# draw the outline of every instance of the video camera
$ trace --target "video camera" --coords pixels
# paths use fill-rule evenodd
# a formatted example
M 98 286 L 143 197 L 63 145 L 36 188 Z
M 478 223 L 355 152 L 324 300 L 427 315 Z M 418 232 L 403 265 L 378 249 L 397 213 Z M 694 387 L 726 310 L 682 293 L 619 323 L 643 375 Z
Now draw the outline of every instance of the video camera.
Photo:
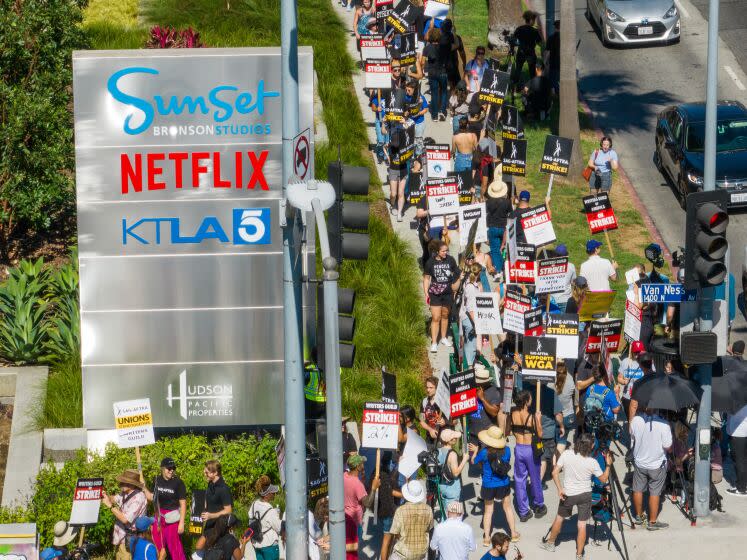
M 594 410 L 585 414 L 584 419 L 584 423 L 585 431 L 595 437 L 600 449 L 604 450 L 609 449 L 611 442 L 620 438 L 623 429 L 616 423 L 607 419 L 605 415 L 600 411 Z
M 513 34 L 513 32 L 508 29 L 503 29 L 501 33 L 502 40 L 509 46 L 511 53 L 513 53 L 514 49 L 519 46 L 520 42 Z
M 87 560 L 102 553 L 104 549 L 101 544 L 93 542 L 84 542 L 82 545 L 71 550 L 59 557 L 60 560 Z
M 436 449 L 431 451 L 423 451 L 417 455 L 417 459 L 422 466 L 428 479 L 437 479 L 440 474 L 440 464 L 438 459 L 438 455 Z

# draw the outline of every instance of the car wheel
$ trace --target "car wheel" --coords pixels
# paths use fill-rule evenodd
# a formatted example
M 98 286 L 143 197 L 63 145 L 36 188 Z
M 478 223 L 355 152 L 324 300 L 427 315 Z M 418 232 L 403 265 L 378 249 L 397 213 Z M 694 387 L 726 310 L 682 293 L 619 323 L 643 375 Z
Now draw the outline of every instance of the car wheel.
M 679 204 L 682 209 L 686 209 L 687 201 L 687 192 L 688 194 L 687 186 L 681 176 L 678 182 L 677 194 Z

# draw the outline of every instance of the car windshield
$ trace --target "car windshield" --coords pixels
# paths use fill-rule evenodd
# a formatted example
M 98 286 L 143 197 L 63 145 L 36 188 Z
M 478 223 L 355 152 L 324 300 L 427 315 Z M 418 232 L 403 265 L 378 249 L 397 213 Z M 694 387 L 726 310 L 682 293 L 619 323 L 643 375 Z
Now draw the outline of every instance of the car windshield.
M 717 132 L 716 136 L 717 152 L 721 152 L 747 149 L 747 118 L 738 118 L 729 120 L 719 120 L 717 124 Z M 690 123 L 687 128 L 686 145 L 687 151 L 696 152 L 703 152 L 705 144 L 705 122 Z

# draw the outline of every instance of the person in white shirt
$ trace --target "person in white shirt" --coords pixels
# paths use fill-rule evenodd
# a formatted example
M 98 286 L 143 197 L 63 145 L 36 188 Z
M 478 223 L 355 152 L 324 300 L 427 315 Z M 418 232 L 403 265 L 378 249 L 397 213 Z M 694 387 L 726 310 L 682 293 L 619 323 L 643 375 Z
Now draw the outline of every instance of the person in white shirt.
M 565 313 L 567 303 L 571 296 L 573 281 L 578 277 L 574 263 L 568 262 L 568 267 L 565 275 L 563 292 L 555 293 L 553 296 L 559 308 L 561 313 Z M 560 257 L 568 257 L 568 251 L 565 244 L 558 244 L 555 249 L 555 254 Z
M 744 497 L 747 496 L 747 405 L 744 405 L 735 415 L 729 415 L 726 426 L 726 430 L 730 437 L 730 445 L 732 458 L 734 462 L 736 477 L 735 487 L 727 489 L 728 494 Z
M 439 553 L 441 560 L 468 560 L 470 553 L 476 550 L 472 528 L 462 520 L 463 512 L 462 502 L 454 501 L 447 506 L 447 519 L 435 527 L 429 548 Z
M 551 552 L 555 550 L 555 542 L 560 532 L 563 520 L 571 517 L 574 505 L 578 512 L 576 547 L 576 560 L 583 559 L 586 537 L 587 523 L 591 516 L 592 486 L 592 478 L 597 477 L 603 484 L 608 480 L 613 457 L 610 453 L 605 454 L 606 466 L 604 472 L 595 458 L 591 456 L 594 446 L 594 440 L 592 434 L 583 434 L 574 441 L 574 450 L 567 450 L 562 453 L 553 471 L 553 478 L 559 493 L 560 501 L 556 517 L 551 527 L 549 536 L 541 540 L 540 547 Z M 564 471 L 564 480 L 561 484 L 560 477 L 560 471 Z
M 475 302 L 475 296 L 482 291 L 480 280 L 480 275 L 482 268 L 479 264 L 474 263 L 474 259 L 468 259 L 465 263 L 465 270 L 469 271 L 467 279 L 464 285 L 462 301 L 459 316 L 462 329 L 463 343 L 463 352 L 468 364 L 471 366 L 474 362 L 476 356 L 477 346 L 477 337 L 474 324 Z
M 600 250 L 602 243 L 594 238 L 586 242 L 586 249 L 588 258 L 580 267 L 579 276 L 586 278 L 590 291 L 610 291 L 610 280 L 614 281 L 618 279 L 616 272 L 618 265 L 616 261 L 611 262 L 607 259 L 600 257 Z
M 651 409 L 646 409 L 644 413 L 633 418 L 630 425 L 633 448 L 634 468 L 632 487 L 635 513 L 634 522 L 638 524 L 644 524 L 643 493 L 647 490 L 649 494 L 648 506 L 648 530 L 656 530 L 668 527 L 668 524 L 657 521 L 661 493 L 663 492 L 667 476 L 667 464 L 666 453 L 671 450 L 673 441 L 671 428 L 669 424 Z
M 281 518 L 279 509 L 273 506 L 271 502 L 279 491 L 279 487 L 273 484 L 267 475 L 262 475 L 255 485 L 255 489 L 260 498 L 254 501 L 249 510 L 249 520 L 259 519 L 261 526 L 261 539 L 253 544 L 257 560 L 277 560 L 279 556 L 279 545 L 281 526 Z

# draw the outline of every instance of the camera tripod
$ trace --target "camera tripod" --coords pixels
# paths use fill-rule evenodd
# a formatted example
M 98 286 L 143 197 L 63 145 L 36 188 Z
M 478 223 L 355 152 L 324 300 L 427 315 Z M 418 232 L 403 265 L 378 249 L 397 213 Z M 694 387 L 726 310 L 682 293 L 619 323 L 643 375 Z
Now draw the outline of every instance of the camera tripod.
M 596 533 L 600 523 L 604 524 L 609 531 L 608 550 L 611 550 L 612 538 L 612 524 L 614 519 L 620 534 L 622 545 L 622 551 L 617 543 L 615 544 L 625 560 L 629 560 L 629 556 L 624 533 L 624 526 L 622 520 L 623 512 L 627 513 L 631 528 L 635 529 L 630 508 L 626 500 L 623 499 L 624 493 L 614 465 L 610 465 L 610 479 L 608 484 L 609 494 L 609 500 L 612 506 L 611 515 L 608 527 L 606 523 L 599 520 L 594 516 L 595 520 L 594 530 L 592 538 L 596 542 Z M 622 510 L 619 502 L 622 501 Z

